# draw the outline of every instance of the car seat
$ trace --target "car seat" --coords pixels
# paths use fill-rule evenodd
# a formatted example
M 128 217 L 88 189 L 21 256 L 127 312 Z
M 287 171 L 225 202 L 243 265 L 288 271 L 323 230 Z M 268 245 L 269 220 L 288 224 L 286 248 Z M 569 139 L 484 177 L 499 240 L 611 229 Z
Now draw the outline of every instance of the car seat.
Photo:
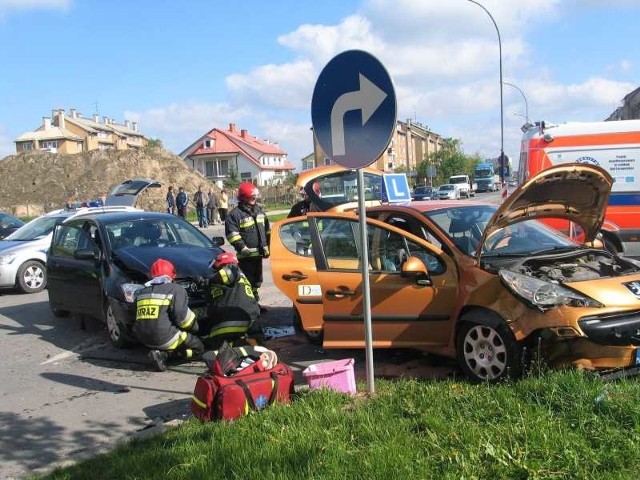
M 471 231 L 470 233 L 471 226 L 466 219 L 458 218 L 452 218 L 449 227 L 449 232 L 453 241 L 458 248 L 467 254 L 471 254 L 474 249 L 472 240 L 470 237 Z

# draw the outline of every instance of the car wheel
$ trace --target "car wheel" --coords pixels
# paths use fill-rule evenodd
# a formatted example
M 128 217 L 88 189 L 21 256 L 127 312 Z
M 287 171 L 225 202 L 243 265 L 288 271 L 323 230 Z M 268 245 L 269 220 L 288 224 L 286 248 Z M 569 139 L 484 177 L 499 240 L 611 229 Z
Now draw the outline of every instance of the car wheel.
M 485 382 L 494 383 L 508 378 L 515 379 L 520 377 L 523 369 L 522 348 L 521 344 L 517 342 L 510 328 L 500 319 L 483 312 L 463 315 L 457 334 L 456 351 L 458 361 L 465 375 L 473 382 Z
M 50 304 L 50 308 L 52 313 L 54 317 L 59 318 L 68 317 L 70 314 L 70 312 L 66 310 L 59 309 Z
M 114 313 L 109 301 L 105 300 L 106 301 L 104 318 L 111 343 L 117 348 L 126 348 L 134 343 L 128 332 L 126 327 L 118 320 Z
M 30 260 L 21 265 L 17 273 L 17 285 L 20 290 L 25 293 L 36 293 L 42 291 L 46 286 L 46 271 L 44 265 L 40 262 L 34 260 Z
M 324 330 L 305 330 L 302 325 L 301 317 L 297 309 L 293 308 L 293 322 L 294 328 L 297 333 L 302 333 L 312 345 L 322 345 L 324 337 Z

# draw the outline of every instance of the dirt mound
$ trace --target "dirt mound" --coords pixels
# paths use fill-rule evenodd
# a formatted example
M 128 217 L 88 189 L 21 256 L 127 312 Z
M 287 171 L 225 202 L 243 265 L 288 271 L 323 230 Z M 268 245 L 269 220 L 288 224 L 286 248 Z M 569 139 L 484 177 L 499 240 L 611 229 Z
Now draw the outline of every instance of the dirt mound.
M 3 185 L 0 191 L 0 209 L 18 216 L 34 217 L 51 210 L 63 207 L 68 200 L 81 201 L 103 198 L 116 185 L 127 179 L 138 178 L 148 178 L 163 181 L 164 187 L 152 189 L 140 198 L 137 206 L 149 210 L 164 211 L 164 199 L 169 185 L 174 185 L 175 191 L 180 185 L 192 196 L 200 185 L 207 191 L 210 187 L 219 190 L 199 172 L 191 168 L 179 157 L 160 148 L 148 148 L 137 151 L 94 151 L 75 155 L 43 152 L 29 152 L 7 157 L 0 162 L 0 176 L 3 180 Z

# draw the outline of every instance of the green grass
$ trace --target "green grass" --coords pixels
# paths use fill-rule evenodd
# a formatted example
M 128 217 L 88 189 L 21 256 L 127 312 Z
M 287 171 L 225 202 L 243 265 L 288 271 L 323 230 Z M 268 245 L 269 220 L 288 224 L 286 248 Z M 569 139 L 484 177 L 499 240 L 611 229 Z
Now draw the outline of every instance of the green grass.
M 124 445 L 114 451 L 49 475 L 50 479 L 211 479 L 411 479 L 638 479 L 640 467 L 640 383 L 634 379 L 611 383 L 574 371 L 544 373 L 511 384 L 477 385 L 453 381 L 377 380 L 374 398 L 363 395 L 354 398 L 328 391 L 310 391 L 299 394 L 290 406 L 276 405 L 231 423 L 200 423 L 193 419 L 157 437 Z

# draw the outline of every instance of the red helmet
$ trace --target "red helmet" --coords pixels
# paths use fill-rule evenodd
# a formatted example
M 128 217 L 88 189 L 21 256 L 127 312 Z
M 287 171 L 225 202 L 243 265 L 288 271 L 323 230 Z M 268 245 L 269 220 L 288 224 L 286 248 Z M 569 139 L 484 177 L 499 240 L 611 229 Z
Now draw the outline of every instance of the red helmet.
M 233 252 L 224 252 L 220 254 L 211 262 L 210 267 L 214 268 L 219 269 L 227 265 L 238 265 L 238 260 Z
M 166 275 L 174 279 L 176 278 L 176 274 L 174 265 L 170 261 L 160 258 L 153 263 L 150 268 L 150 274 L 152 278 L 158 277 L 159 276 Z
M 241 201 L 247 200 L 250 196 L 259 196 L 259 190 L 252 183 L 246 182 L 242 182 L 238 190 L 238 199 Z

